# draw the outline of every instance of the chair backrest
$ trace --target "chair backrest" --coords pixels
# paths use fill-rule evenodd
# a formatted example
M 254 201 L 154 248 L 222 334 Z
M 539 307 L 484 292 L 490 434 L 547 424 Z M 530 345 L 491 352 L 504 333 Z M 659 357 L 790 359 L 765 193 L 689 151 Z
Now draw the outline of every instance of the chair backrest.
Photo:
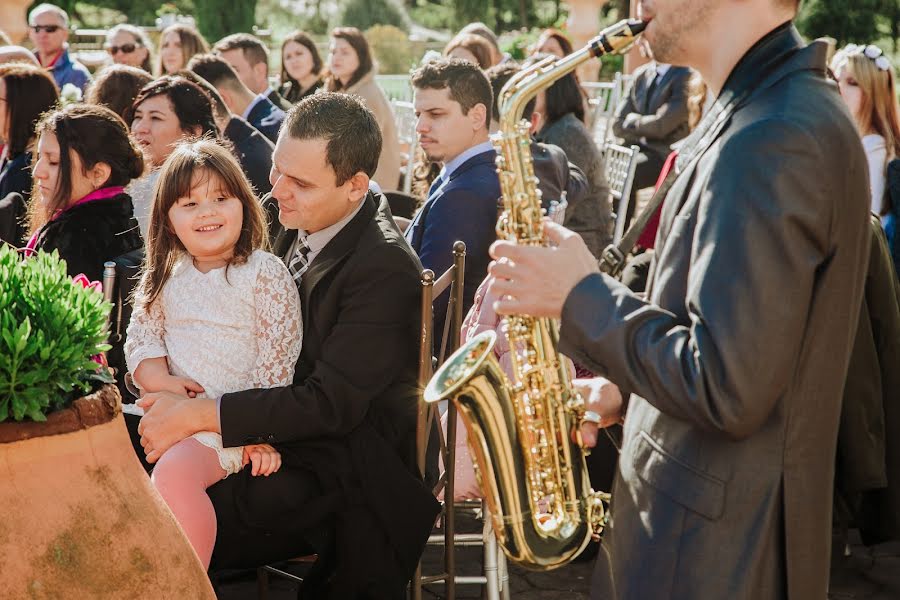
M 398 74 L 400 75 L 376 75 L 374 79 L 389 100 L 396 100 L 409 101 L 412 99 L 413 93 L 410 81 L 410 75 Z
M 609 184 L 611 200 L 616 208 L 613 243 L 618 243 L 625 231 L 626 219 L 637 162 L 640 151 L 639 147 L 634 145 L 627 147 L 609 143 L 604 150 L 606 176 Z
M 402 191 L 408 195 L 411 191 L 415 158 L 418 141 L 415 129 L 417 120 L 413 103 L 405 100 L 393 99 L 391 105 L 401 149 L 403 155 L 401 162 L 406 163 L 402 173 Z
M 584 82 L 582 87 L 588 98 L 588 112 L 586 125 L 593 135 L 598 148 L 602 148 L 609 119 L 615 111 L 614 97 L 615 93 L 615 82 Z
M 109 320 L 109 335 L 108 342 L 112 348 L 106 353 L 109 366 L 113 368 L 116 381 L 123 398 L 130 398 L 125 382 L 127 370 L 124 352 L 127 330 L 132 312 L 132 297 L 133 291 L 138 282 L 144 257 L 144 247 L 116 257 L 105 263 L 103 287 L 104 295 L 113 305 Z

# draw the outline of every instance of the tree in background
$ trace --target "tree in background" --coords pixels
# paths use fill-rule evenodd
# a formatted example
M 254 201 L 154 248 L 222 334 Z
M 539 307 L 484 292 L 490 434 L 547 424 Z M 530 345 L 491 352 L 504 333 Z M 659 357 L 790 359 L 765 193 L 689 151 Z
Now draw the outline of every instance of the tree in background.
M 226 2 L 219 0 L 194 0 L 195 10 L 194 15 L 199 31 L 211 44 L 228 35 L 241 32 L 253 33 L 257 0 L 230 0 Z
M 352 26 L 364 31 L 376 25 L 391 25 L 405 32 L 409 32 L 410 24 L 409 18 L 403 5 L 399 0 L 343 0 L 336 17 L 333 26 Z

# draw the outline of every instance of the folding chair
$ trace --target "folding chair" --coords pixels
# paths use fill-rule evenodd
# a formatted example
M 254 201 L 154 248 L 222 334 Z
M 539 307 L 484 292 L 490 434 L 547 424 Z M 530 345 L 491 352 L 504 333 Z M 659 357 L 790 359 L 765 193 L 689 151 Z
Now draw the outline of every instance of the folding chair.
M 616 108 L 616 82 L 588 82 L 581 85 L 588 97 L 589 112 L 587 122 L 587 126 L 598 148 L 602 151 L 610 134 L 611 129 L 610 124 Z
M 433 490 L 436 496 L 443 490 L 445 499 L 439 519 L 443 533 L 441 542 L 444 548 L 443 572 L 433 575 L 423 575 L 421 563 L 417 568 L 411 587 L 413 600 L 421 600 L 423 585 L 443 581 L 445 585 L 445 599 L 451 600 L 455 599 L 455 517 L 453 506 L 455 451 L 455 443 L 457 422 L 456 409 L 452 402 L 447 403 L 448 429 L 446 439 L 438 423 L 438 405 L 425 403 L 420 397 L 416 433 L 417 461 L 421 476 L 426 477 L 429 442 L 432 433 L 438 434 L 439 450 L 445 466 L 444 474 L 439 477 Z M 419 381 L 422 391 L 428 385 L 435 368 L 433 345 L 433 299 L 446 292 L 450 295 L 437 361 L 439 365 L 459 347 L 459 334 L 462 324 L 462 302 L 466 248 L 465 243 L 458 241 L 453 246 L 453 265 L 436 279 L 433 270 L 425 269 L 422 273 L 422 289 Z
M 402 173 L 402 191 L 407 194 L 411 192 L 414 165 L 418 141 L 416 133 L 416 120 L 414 106 L 412 102 L 401 100 L 392 100 L 391 105 L 397 129 L 397 133 L 402 150 L 402 163 L 405 159 L 405 167 Z
M 612 201 L 616 207 L 614 218 L 615 224 L 613 239 L 614 244 L 619 242 L 623 236 L 627 225 L 626 221 L 634 177 L 640 150 L 638 146 L 634 145 L 627 147 L 609 143 L 604 150 L 606 175 L 610 188 L 610 194 Z

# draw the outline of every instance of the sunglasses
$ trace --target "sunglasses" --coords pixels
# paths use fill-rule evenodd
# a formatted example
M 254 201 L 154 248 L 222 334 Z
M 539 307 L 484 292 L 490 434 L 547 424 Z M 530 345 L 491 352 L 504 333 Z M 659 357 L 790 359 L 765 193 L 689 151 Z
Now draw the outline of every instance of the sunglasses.
M 32 25 L 31 28 L 35 33 L 39 33 L 42 31 L 44 31 L 51 34 L 56 32 L 63 27 L 56 25 Z
M 122 53 L 127 54 L 131 54 L 136 50 L 138 46 L 132 43 L 128 43 L 120 46 L 107 46 L 107 50 L 109 54 L 114 56 L 121 51 Z

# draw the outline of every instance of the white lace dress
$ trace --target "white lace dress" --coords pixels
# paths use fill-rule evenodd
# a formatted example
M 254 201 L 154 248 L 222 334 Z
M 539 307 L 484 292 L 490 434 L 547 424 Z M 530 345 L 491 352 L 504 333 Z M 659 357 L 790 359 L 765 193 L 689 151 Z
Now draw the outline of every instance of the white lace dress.
M 302 341 L 302 325 L 299 295 L 295 284 L 284 263 L 277 256 L 258 250 L 253 253 L 245 264 L 227 267 L 213 270 L 204 274 L 196 269 L 191 258 L 187 255 L 177 262 L 160 296 L 148 310 L 137 300 L 127 333 L 125 351 L 128 368 L 132 373 L 144 359 L 167 357 L 171 374 L 190 378 L 204 387 L 205 397 L 216 398 L 226 393 L 250 389 L 282 386 L 291 384 Z M 221 435 L 211 432 L 201 432 L 192 436 L 202 443 L 217 450 L 222 467 L 228 475 L 242 469 L 242 448 L 223 448 Z

